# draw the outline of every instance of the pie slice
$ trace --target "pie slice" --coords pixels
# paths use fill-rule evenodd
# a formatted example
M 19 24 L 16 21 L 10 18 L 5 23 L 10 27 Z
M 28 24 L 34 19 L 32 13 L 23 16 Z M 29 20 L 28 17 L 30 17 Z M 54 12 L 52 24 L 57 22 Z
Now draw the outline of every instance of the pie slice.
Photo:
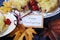
M 41 8 L 43 12 L 45 9 L 45 12 L 50 12 L 54 10 L 58 7 L 58 0 L 36 0 L 38 3 L 39 8 Z
M 6 24 L 5 26 L 4 20 L 6 18 L 2 15 L 4 14 L 0 14 L 0 32 L 4 31 L 8 28 Z

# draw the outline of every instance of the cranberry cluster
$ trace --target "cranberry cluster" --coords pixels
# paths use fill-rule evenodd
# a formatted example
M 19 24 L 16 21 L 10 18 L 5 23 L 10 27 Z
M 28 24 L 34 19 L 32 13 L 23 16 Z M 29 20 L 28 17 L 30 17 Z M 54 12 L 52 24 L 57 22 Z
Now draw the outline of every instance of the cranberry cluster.
M 30 0 L 28 4 L 30 9 L 34 11 L 39 10 L 38 5 L 37 7 L 37 2 L 34 0 Z
M 4 20 L 5 24 L 10 25 L 11 23 L 10 19 L 6 19 Z

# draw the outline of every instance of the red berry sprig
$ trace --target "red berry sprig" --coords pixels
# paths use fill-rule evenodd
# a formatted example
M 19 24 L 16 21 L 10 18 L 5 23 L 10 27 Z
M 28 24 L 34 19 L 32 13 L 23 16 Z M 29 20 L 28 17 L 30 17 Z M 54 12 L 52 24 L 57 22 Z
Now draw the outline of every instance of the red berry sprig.
M 11 23 L 10 19 L 6 19 L 4 20 L 5 24 L 10 25 Z
M 38 5 L 37 7 L 37 2 L 34 0 L 30 0 L 29 4 L 30 8 L 34 11 L 39 10 Z

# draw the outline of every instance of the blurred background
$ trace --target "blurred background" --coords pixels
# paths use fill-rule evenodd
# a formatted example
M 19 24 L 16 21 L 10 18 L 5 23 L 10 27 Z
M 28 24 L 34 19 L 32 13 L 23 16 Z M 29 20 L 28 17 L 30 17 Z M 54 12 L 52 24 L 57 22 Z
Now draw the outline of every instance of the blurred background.
M 37 28 L 35 29 L 38 34 L 34 36 L 33 40 L 50 40 L 49 37 L 44 38 L 42 35 L 38 35 L 43 32 L 44 29 Z M 60 14 L 58 14 L 49 18 L 44 19 L 44 27 L 48 27 L 48 23 L 53 20 L 58 19 L 60 19 Z M 11 39 L 11 37 L 7 37 L 7 34 L 5 37 L 1 37 L 0 40 L 13 40 L 13 36 Z M 1 7 L 4 0 L 0 0 L 0 5 Z

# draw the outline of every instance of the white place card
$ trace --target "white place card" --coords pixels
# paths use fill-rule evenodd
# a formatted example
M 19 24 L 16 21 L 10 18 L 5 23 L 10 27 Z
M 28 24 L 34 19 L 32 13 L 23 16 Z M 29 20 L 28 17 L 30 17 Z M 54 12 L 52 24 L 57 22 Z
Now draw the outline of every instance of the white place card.
M 22 22 L 25 27 L 29 27 L 38 28 L 43 28 L 43 17 L 40 13 L 40 15 L 31 15 L 33 14 L 27 16 L 23 18 L 22 17 Z

